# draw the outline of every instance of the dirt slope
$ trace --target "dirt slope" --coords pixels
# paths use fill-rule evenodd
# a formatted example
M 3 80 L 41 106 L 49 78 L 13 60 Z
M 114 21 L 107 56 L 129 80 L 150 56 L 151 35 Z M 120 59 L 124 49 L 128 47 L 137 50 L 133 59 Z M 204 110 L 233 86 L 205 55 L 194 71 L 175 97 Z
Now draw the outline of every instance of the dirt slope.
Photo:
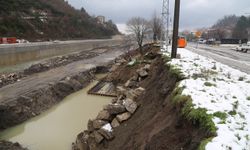
M 179 110 L 172 105 L 170 95 L 178 81 L 178 79 L 170 74 L 167 67 L 165 65 L 160 55 L 153 62 L 149 76 L 145 80 L 141 81 L 140 85 L 146 89 L 146 94 L 139 96 L 137 100 L 141 106 L 139 108 L 132 118 L 127 121 L 120 126 L 114 129 L 115 140 L 107 142 L 100 146 L 99 149 L 116 150 L 137 150 L 141 149 L 150 150 L 181 150 L 179 149 L 190 150 L 196 149 L 199 145 L 201 140 L 206 136 L 205 132 L 194 126 L 189 122 L 183 118 L 179 115 Z M 127 79 L 131 77 L 131 74 L 135 73 L 139 66 L 139 65 L 129 68 L 124 66 L 117 69 L 113 77 L 114 81 L 119 81 L 124 83 Z

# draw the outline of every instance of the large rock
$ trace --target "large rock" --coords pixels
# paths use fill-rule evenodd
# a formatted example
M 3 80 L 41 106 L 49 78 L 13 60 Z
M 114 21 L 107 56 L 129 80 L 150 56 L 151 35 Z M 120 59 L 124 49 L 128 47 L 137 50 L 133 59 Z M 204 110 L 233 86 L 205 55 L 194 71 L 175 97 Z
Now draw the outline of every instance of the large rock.
M 130 112 L 132 114 L 135 112 L 138 106 L 137 107 L 137 103 L 130 99 L 125 99 L 124 101 L 124 105 L 128 112 Z
M 121 59 L 118 59 L 114 62 L 119 63 L 123 64 L 127 62 L 124 58 L 119 58 Z
M 137 82 L 132 80 L 128 80 L 125 84 L 125 87 L 130 87 L 128 88 L 136 87 L 137 86 Z
M 88 131 L 94 131 L 93 120 L 89 120 L 87 126 Z
M 129 79 L 132 81 L 138 81 L 138 77 L 139 77 L 137 73 L 136 75 L 135 75 Z
M 113 104 L 117 103 L 118 99 L 117 98 L 113 98 L 111 101 L 112 105 Z
M 89 137 L 89 133 L 88 131 L 84 131 L 77 135 L 76 142 L 72 144 L 72 150 L 89 150 L 89 146 L 87 142 L 87 141 Z
M 116 70 L 119 66 L 116 64 L 112 66 L 110 70 L 110 72 L 112 72 Z
M 114 138 L 114 134 L 113 136 L 112 132 L 110 132 L 102 128 L 99 130 L 98 129 L 98 133 L 102 135 L 105 139 L 110 140 L 112 140 Z
M 135 100 L 138 96 L 133 89 L 130 89 L 126 91 L 125 94 L 126 98 L 130 99 Z
M 100 143 L 102 142 L 104 138 L 99 132 L 95 131 L 94 130 L 93 135 L 95 139 L 95 142 L 99 144 Z
M 107 110 L 103 110 L 99 112 L 97 118 L 99 120 L 110 120 L 111 116 L 109 112 Z
M 148 72 L 143 68 L 139 69 L 136 71 L 140 77 L 144 78 L 148 76 Z
M 104 110 L 108 111 L 111 115 L 113 115 L 125 112 L 126 110 L 124 106 L 119 104 L 109 104 L 105 106 L 104 105 Z
M 117 120 L 120 122 L 122 122 L 128 120 L 131 116 L 132 115 L 128 112 L 121 114 L 116 116 Z
M 137 88 L 134 90 L 134 93 L 138 96 L 144 93 L 145 89 L 141 87 Z
M 126 91 L 126 89 L 121 86 L 117 86 L 116 92 L 117 90 L 117 95 L 120 95 L 118 96 L 123 95 L 124 95 L 124 94 Z
M 143 69 L 146 69 L 144 70 L 149 71 L 151 66 L 148 64 L 146 65 L 145 65 Z
M 93 124 L 94 129 L 99 129 L 103 126 L 108 123 L 107 121 L 99 120 L 95 120 L 94 119 Z
M 111 126 L 114 128 L 118 127 L 119 125 L 120 127 L 120 123 L 119 122 L 115 117 L 111 123 Z

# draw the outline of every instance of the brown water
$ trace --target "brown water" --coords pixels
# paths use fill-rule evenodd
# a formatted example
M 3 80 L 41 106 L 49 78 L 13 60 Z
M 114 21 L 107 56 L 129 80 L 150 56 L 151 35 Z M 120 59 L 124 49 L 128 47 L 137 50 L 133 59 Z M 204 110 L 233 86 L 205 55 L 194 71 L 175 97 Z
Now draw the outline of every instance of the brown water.
M 87 123 L 89 119 L 96 117 L 97 113 L 102 109 L 103 105 L 108 104 L 112 99 L 108 97 L 104 97 L 88 95 L 86 91 L 98 82 L 94 82 L 86 88 L 67 97 L 59 104 L 46 112 L 15 127 L 6 130 L 0 134 L 1 139 L 9 140 L 13 142 L 18 142 L 24 146 L 31 150 L 67 150 L 71 149 L 71 143 L 75 141 L 76 135 L 82 131 L 87 128 Z

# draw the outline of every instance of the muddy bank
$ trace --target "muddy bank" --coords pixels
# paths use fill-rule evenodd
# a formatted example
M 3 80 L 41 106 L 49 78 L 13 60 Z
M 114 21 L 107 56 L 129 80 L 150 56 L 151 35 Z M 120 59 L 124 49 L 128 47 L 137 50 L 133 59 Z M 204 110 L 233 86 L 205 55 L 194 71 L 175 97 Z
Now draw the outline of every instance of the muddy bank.
M 30 93 L 22 93 L 22 94 L 11 101 L 9 101 L 0 105 L 0 130 L 5 129 L 12 126 L 20 123 L 41 113 L 59 102 L 65 97 L 70 94 L 81 89 L 87 85 L 94 77 L 94 74 L 93 74 L 95 70 L 89 70 L 78 74 L 77 75 L 69 76 L 63 79 L 58 82 L 49 84 L 46 88 L 41 89 L 29 92 Z
M 27 150 L 27 149 L 22 147 L 19 143 L 13 143 L 6 141 L 0 141 L 0 150 Z
M 108 106 L 104 106 L 104 108 L 97 117 L 88 123 L 88 130 L 84 131 L 78 135 L 72 149 L 77 150 L 101 149 L 114 150 L 142 149 L 151 150 L 180 150 L 178 149 L 192 150 L 197 149 L 201 141 L 208 136 L 207 132 L 191 122 L 187 120 L 181 115 L 180 108 L 173 105 L 171 101 L 171 95 L 177 83 L 181 80 L 170 71 L 170 68 L 165 65 L 165 62 L 160 55 L 155 54 L 150 57 L 146 63 L 140 63 L 129 66 L 127 64 L 116 67 L 114 70 L 106 79 L 114 82 L 118 86 L 118 97 L 113 100 L 115 107 L 119 106 L 119 108 L 112 108 L 113 105 Z M 138 95 L 136 92 L 134 97 L 133 94 L 137 88 L 146 89 Z M 130 108 L 127 108 L 126 103 L 129 103 Z M 151 47 L 152 52 L 156 50 Z M 133 101 L 128 102 L 127 98 Z M 145 73 L 144 71 L 148 69 Z

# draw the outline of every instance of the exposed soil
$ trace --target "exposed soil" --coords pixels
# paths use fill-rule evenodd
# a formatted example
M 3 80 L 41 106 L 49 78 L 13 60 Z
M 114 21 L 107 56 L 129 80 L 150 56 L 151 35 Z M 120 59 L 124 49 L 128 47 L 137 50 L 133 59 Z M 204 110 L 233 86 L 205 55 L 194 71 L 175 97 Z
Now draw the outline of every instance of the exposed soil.
M 120 126 L 114 129 L 114 134 L 115 138 L 111 141 L 99 145 L 99 149 L 116 150 L 135 150 L 139 149 L 154 150 L 178 150 L 182 149 L 187 150 L 192 150 L 197 149 L 201 141 L 207 136 L 205 131 L 194 125 L 181 116 L 180 112 L 171 102 L 171 96 L 170 96 L 178 81 L 176 77 L 171 75 L 160 56 L 158 56 L 151 65 L 151 69 L 148 77 L 144 80 L 140 82 L 140 86 L 146 89 L 146 93 L 136 99 L 140 106 L 132 118 L 127 121 Z M 124 65 L 118 68 L 115 72 L 108 76 L 108 79 L 113 79 L 114 82 L 125 83 L 130 78 L 131 78 L 138 68 L 140 68 L 140 64 L 130 67 Z

